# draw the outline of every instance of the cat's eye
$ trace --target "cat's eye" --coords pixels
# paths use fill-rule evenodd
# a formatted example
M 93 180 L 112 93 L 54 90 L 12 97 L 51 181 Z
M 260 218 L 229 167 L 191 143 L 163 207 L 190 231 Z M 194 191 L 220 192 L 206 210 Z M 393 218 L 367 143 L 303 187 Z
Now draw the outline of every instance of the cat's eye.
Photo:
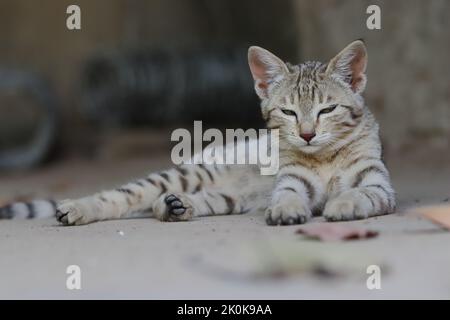
M 296 118 L 296 113 L 294 111 L 286 109 L 281 109 L 281 111 L 285 114 L 291 116 L 295 116 Z
M 335 110 L 338 105 L 333 105 L 327 108 L 325 108 L 319 111 L 318 116 L 321 116 L 319 115 L 330 113 Z

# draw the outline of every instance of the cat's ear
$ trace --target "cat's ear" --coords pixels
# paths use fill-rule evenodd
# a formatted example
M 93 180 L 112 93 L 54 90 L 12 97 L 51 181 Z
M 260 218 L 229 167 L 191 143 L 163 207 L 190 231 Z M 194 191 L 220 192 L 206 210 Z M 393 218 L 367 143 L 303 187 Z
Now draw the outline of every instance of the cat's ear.
M 360 93 L 364 90 L 366 83 L 366 77 L 365 72 L 366 70 L 368 57 L 366 48 L 363 41 L 358 40 L 351 43 L 329 62 L 326 73 L 334 74 L 350 85 L 351 89 L 356 93 Z
M 288 69 L 285 63 L 275 55 L 260 47 L 253 46 L 248 49 L 248 60 L 250 68 L 255 84 L 255 90 L 258 96 L 262 99 L 267 98 L 272 86 L 279 84 L 289 73 Z

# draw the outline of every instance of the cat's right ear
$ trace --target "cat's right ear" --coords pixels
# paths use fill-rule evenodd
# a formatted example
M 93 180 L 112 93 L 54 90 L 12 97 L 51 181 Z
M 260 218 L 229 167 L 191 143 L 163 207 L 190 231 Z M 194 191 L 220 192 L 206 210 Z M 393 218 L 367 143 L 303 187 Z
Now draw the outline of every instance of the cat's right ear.
M 287 75 L 289 71 L 288 71 L 287 67 L 283 61 L 269 51 L 257 46 L 251 46 L 248 51 L 248 60 L 250 68 L 255 84 L 255 90 L 258 96 L 262 99 L 267 98 L 272 87 L 280 83 Z

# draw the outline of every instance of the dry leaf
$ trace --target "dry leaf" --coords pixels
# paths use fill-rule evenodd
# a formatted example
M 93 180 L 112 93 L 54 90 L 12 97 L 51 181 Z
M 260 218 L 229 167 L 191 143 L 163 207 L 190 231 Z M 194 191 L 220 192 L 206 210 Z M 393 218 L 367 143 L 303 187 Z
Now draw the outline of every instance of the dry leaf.
M 422 216 L 428 219 L 434 223 L 439 225 L 449 230 L 450 230 L 450 206 L 427 206 L 429 207 L 424 207 L 415 209 L 414 211 L 418 213 Z
M 353 225 L 344 224 L 328 223 L 315 223 L 311 224 L 307 224 L 300 227 L 296 232 L 297 233 L 302 234 L 310 238 L 317 239 L 323 241 L 339 241 L 344 240 L 365 239 L 374 237 L 378 235 L 378 232 Z

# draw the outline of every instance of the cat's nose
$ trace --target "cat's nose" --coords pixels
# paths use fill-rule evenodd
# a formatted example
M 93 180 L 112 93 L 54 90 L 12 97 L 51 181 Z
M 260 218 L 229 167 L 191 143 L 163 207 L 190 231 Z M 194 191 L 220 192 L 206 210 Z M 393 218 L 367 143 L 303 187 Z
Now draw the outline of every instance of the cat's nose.
M 316 135 L 315 133 L 302 133 L 301 132 L 300 137 L 303 139 L 307 142 L 309 143 Z

